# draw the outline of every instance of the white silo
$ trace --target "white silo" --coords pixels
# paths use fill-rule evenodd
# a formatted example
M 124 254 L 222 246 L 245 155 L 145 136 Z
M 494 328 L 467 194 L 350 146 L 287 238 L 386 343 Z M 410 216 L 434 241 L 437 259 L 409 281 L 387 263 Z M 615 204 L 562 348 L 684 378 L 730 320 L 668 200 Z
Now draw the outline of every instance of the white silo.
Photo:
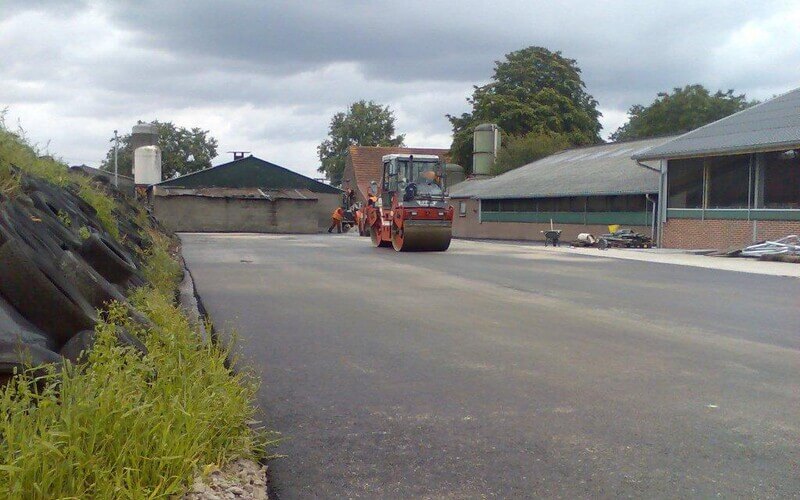
M 495 162 L 500 146 L 501 138 L 499 128 L 496 124 L 490 124 L 487 123 L 476 126 L 474 131 L 473 142 L 473 175 L 477 177 L 487 176 L 491 175 L 491 169 Z
M 147 186 L 161 182 L 162 178 L 162 170 L 161 151 L 158 146 L 142 146 L 135 149 L 134 154 L 134 158 L 133 171 L 135 184 L 138 186 Z

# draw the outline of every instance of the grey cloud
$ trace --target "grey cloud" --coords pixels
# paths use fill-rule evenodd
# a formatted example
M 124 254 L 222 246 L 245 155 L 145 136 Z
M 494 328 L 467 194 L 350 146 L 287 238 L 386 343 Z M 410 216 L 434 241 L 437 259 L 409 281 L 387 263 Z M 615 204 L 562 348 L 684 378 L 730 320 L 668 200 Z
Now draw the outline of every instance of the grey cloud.
M 762 98 L 795 85 L 800 78 L 800 54 L 779 40 L 768 41 L 762 58 L 750 53 L 745 59 L 733 36 L 749 24 L 766 22 L 793 7 L 783 1 L 698 1 L 647 2 L 622 0 L 613 2 L 449 1 L 320 1 L 311 2 L 230 0 L 100 2 L 19 0 L 5 3 L 0 15 L 0 48 L 5 56 L 0 72 L 0 106 L 48 109 L 59 119 L 93 123 L 153 116 L 166 120 L 173 113 L 237 127 L 224 132 L 231 141 L 267 144 L 275 151 L 283 144 L 295 154 L 303 144 L 313 144 L 323 139 L 331 113 L 362 97 L 391 105 L 398 113 L 398 132 L 413 133 L 415 137 L 440 137 L 450 131 L 444 114 L 468 110 L 464 96 L 491 76 L 494 61 L 508 52 L 529 45 L 543 45 L 579 61 L 588 90 L 610 114 L 624 112 L 631 104 L 651 102 L 656 92 L 689 83 L 703 83 L 715 88 L 731 88 Z M 312 146 L 301 163 L 310 163 L 315 155 Z M 105 149 L 106 136 L 96 138 L 100 153 Z M 88 134 L 80 145 L 81 152 L 90 149 Z M 227 116 L 249 110 L 240 120 Z

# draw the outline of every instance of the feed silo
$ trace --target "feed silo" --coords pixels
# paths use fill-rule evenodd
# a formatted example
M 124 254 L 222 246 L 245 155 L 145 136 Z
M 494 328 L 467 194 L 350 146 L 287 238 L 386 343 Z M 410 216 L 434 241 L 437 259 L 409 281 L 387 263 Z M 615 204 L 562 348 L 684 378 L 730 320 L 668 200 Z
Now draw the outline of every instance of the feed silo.
M 495 162 L 501 141 L 499 127 L 495 124 L 489 124 L 487 123 L 476 126 L 473 139 L 473 176 L 478 177 L 485 177 L 491 175 L 491 169 Z

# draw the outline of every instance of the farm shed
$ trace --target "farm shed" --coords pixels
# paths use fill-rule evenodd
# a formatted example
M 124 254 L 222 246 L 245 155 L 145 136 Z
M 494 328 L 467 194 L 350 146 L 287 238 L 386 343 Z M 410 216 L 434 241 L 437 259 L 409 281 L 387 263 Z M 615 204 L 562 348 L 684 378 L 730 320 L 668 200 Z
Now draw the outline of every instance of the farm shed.
M 657 173 L 640 167 L 631 158 L 632 154 L 666 142 L 669 137 L 636 141 L 613 143 L 565 150 L 493 178 L 467 180 L 452 187 L 450 191 L 451 200 L 456 212 L 453 225 L 453 233 L 455 237 L 524 240 L 543 240 L 542 230 L 549 229 L 551 219 L 556 229 L 563 229 L 562 240 L 573 240 L 580 233 L 604 234 L 608 231 L 607 225 L 618 224 L 649 236 L 652 232 L 653 214 L 659 186 Z
M 335 188 L 256 157 L 250 156 L 153 185 L 152 202 L 155 215 L 166 227 L 177 231 L 194 232 L 255 232 L 310 233 L 322 231 L 328 227 L 331 213 L 341 202 L 341 191 Z
M 720 249 L 745 246 L 760 240 L 780 238 L 789 234 L 800 234 L 800 88 L 789 92 L 687 133 L 663 144 L 635 154 L 634 158 L 660 176 L 660 214 L 658 227 L 662 246 L 671 248 Z

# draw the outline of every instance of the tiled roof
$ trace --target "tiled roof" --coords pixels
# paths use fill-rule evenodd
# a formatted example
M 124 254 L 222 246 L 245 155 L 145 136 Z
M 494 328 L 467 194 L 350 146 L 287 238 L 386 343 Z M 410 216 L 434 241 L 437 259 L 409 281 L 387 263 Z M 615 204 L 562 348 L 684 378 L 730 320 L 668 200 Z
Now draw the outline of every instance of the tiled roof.
M 402 154 L 435 155 L 445 160 L 449 159 L 449 149 L 393 147 L 381 147 L 349 146 L 347 162 L 352 165 L 352 169 L 355 179 L 350 180 L 350 186 L 344 183 L 345 179 L 343 179 L 343 187 L 351 187 L 354 181 L 363 199 L 368 197 L 370 181 L 380 181 L 382 173 L 382 157 L 391 154 Z
M 799 88 L 679 136 L 664 144 L 633 156 L 641 160 L 679 158 L 744 153 L 795 148 L 800 144 L 800 88 Z

